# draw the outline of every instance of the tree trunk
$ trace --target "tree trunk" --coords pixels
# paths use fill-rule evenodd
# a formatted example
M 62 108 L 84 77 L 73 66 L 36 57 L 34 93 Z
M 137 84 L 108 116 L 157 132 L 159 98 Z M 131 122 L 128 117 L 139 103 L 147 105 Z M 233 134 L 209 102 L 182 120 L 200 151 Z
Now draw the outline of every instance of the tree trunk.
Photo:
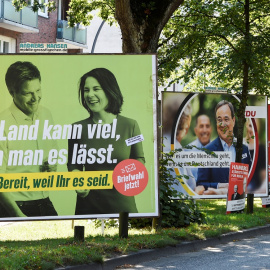
M 245 22 L 245 35 L 244 46 L 243 51 L 246 52 L 246 57 L 243 61 L 243 84 L 241 96 L 241 101 L 237 112 L 238 120 L 238 132 L 237 136 L 236 155 L 236 162 L 237 162 L 241 163 L 242 155 L 243 138 L 243 134 L 245 122 L 245 110 L 247 103 L 249 88 L 249 63 L 247 58 L 251 55 L 250 50 L 251 52 L 250 35 L 250 19 L 249 15 L 250 13 L 249 0 L 245 0 L 244 10 Z
M 237 137 L 236 156 L 236 162 L 240 162 L 241 164 L 242 153 L 243 139 L 243 135 L 245 120 L 245 108 L 246 108 L 249 89 L 249 70 L 250 66 L 249 65 L 248 58 L 251 54 L 250 31 L 250 15 L 249 17 L 250 11 L 249 0 L 245 0 L 244 10 L 245 22 L 245 35 L 244 46 L 243 51 L 246 52 L 246 57 L 243 61 L 243 87 L 241 97 L 241 101 L 239 105 L 238 118 L 238 133 Z M 247 194 L 247 212 L 248 214 L 253 213 L 253 209 L 254 195 L 252 194 Z
M 243 87 L 241 95 L 241 100 L 237 111 L 238 121 L 238 131 L 237 135 L 236 154 L 236 162 L 242 163 L 241 162 L 242 158 L 243 135 L 245 122 L 246 121 L 245 116 L 245 109 L 247 104 L 248 92 L 248 69 L 249 67 L 246 61 L 244 61 L 243 66 Z
M 158 43 L 161 32 L 167 22 L 174 12 L 184 0 L 162 0 L 150 1 L 128 0 L 115 0 L 115 16 L 120 26 L 122 34 L 122 48 L 124 53 L 156 53 L 158 47 Z

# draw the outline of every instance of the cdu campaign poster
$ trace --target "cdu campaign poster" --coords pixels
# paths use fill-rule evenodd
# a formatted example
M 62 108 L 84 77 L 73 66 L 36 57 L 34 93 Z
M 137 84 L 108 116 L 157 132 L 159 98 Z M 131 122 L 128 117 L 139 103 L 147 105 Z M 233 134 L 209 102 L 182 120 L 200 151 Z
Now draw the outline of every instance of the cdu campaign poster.
M 171 170 L 171 174 L 179 181 L 172 187 L 178 191 L 196 198 L 227 198 L 229 180 L 229 172 L 231 163 L 235 161 L 236 155 L 236 151 L 235 147 L 238 128 L 237 110 L 240 99 L 235 95 L 226 94 L 169 92 L 162 92 L 162 110 L 163 152 L 169 153 L 171 150 L 173 154 L 173 159 L 168 166 Z M 249 165 L 249 169 L 247 183 L 247 193 L 254 193 L 256 197 L 264 196 L 268 196 L 267 153 L 267 96 L 249 96 L 248 98 L 247 106 L 245 111 L 246 121 L 244 129 L 243 140 L 242 163 Z
M 150 217 L 158 216 L 158 165 L 157 161 L 156 70 L 156 55 L 151 55 L 24 55 L 1 55 L 0 86 L 1 91 L 0 110 L 0 221 L 12 220 L 75 219 L 105 217 L 118 217 L 120 212 L 128 212 L 131 217 Z

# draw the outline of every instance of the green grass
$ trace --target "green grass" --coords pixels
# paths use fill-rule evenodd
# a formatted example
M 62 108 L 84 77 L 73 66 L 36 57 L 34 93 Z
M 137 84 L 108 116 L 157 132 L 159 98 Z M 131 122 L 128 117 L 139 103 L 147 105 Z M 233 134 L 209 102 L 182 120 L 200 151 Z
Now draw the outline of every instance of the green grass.
M 48 270 L 63 266 L 97 262 L 102 263 L 106 258 L 137 251 L 143 249 L 149 249 L 175 245 L 181 242 L 220 236 L 221 234 L 264 225 L 270 223 L 270 208 L 261 208 L 261 199 L 255 199 L 253 214 L 234 214 L 226 215 L 226 200 L 198 200 L 201 209 L 206 215 L 207 219 L 207 223 L 202 225 L 194 224 L 188 227 L 178 229 L 174 228 L 164 229 L 159 230 L 156 234 L 151 233 L 151 228 L 139 229 L 129 229 L 129 237 L 126 239 L 120 239 L 118 235 L 118 228 L 106 228 L 104 237 L 101 234 L 101 228 L 95 229 L 93 222 L 85 220 L 79 221 L 75 221 L 75 225 L 81 225 L 85 226 L 85 242 L 74 241 L 74 232 L 71 221 L 51 221 L 21 222 L 4 225 L 0 227 L 0 270 L 41 269 Z

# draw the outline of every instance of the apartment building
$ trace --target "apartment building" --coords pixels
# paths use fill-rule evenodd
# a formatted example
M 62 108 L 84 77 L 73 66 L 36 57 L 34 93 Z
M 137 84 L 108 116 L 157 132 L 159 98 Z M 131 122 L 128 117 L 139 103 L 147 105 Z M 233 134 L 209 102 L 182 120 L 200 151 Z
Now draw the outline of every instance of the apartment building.
M 85 28 L 80 25 L 73 27 L 68 27 L 67 16 L 68 5 L 70 0 L 56 0 L 56 10 L 52 12 L 48 13 L 47 8 L 39 9 L 38 12 L 33 12 L 30 7 L 26 7 L 17 13 L 12 5 L 12 0 L 0 0 L 0 53 L 19 53 L 19 47 L 20 43 L 60 43 L 68 45 L 68 53 L 78 53 L 83 51 L 83 49 L 87 49 L 87 32 Z M 49 0 L 38 0 L 42 3 L 45 3 Z

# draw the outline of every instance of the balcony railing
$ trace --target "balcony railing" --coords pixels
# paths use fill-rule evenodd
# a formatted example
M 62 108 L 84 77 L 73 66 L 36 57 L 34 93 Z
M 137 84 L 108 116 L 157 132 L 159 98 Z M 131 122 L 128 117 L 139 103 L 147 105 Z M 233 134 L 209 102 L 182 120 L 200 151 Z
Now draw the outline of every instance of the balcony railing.
M 81 29 L 81 28 L 76 26 L 74 27 L 70 27 L 68 26 L 68 22 L 64 20 L 59 20 L 58 22 L 57 35 L 57 39 L 63 39 L 67 40 L 84 45 L 86 45 L 87 39 L 86 29 Z
M 15 11 L 15 9 L 13 5 L 11 0 L 0 0 L 1 7 L 0 8 L 0 19 L 8 21 L 19 24 L 25 26 L 36 28 L 38 27 L 38 14 L 37 12 L 33 12 L 30 7 L 26 7 L 19 11 L 20 12 Z

